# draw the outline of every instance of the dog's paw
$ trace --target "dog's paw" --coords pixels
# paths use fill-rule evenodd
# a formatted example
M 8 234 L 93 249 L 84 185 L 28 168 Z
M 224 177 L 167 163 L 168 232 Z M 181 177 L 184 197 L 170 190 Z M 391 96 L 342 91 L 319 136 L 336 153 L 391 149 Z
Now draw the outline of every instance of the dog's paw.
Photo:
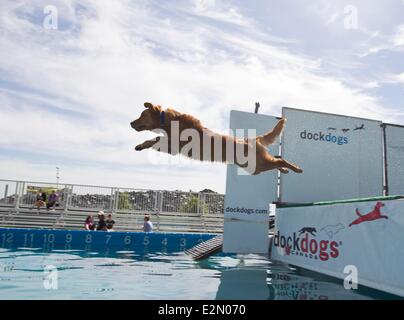
M 284 174 L 290 173 L 289 172 L 289 170 L 285 168 L 279 168 L 279 171 Z
M 143 148 L 142 145 L 137 145 L 135 148 L 136 151 L 140 151 L 144 149 Z
M 300 168 L 298 168 L 294 171 L 297 173 L 303 173 L 303 170 Z

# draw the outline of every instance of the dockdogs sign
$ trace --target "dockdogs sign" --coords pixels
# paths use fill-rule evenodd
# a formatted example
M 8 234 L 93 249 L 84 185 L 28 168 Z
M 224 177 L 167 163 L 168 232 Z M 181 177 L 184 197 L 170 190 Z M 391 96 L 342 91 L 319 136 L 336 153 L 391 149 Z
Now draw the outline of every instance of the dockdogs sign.
M 281 175 L 281 189 L 280 193 L 282 202 L 307 202 L 337 200 L 383 195 L 383 144 L 381 122 L 359 118 L 287 108 L 283 108 L 283 116 L 288 120 L 282 139 L 282 157 L 299 164 L 304 171 L 303 175 Z
M 359 285 L 363 285 L 395 294 L 404 295 L 404 278 L 402 274 L 402 269 L 404 253 L 404 236 L 402 232 L 404 225 L 404 200 L 390 200 L 386 198 L 367 202 L 339 203 L 325 205 L 278 208 L 277 213 L 275 233 L 272 245 L 272 258 L 287 263 L 343 279 L 348 275 L 344 272 L 347 266 L 357 269 L 358 281 Z

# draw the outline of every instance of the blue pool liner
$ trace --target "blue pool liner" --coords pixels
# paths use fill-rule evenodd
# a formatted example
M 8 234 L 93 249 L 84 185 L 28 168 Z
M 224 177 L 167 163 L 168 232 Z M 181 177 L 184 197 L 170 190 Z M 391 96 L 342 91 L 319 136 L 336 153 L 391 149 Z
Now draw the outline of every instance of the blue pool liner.
M 168 253 L 185 251 L 202 242 L 208 240 L 218 234 L 196 233 L 169 233 L 157 232 L 153 233 L 135 232 L 117 232 L 73 230 L 36 229 L 20 228 L 0 228 L 0 248 L 40 248 L 48 250 L 58 249 L 61 250 L 104 250 L 109 249 L 126 251 L 157 252 Z

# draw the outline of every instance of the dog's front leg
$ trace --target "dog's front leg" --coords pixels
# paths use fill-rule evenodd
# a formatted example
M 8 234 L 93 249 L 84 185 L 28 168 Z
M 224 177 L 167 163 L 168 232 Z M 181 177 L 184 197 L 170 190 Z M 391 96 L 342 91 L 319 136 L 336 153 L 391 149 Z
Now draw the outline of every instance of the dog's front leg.
M 137 151 L 139 151 L 153 147 L 156 143 L 160 141 L 160 137 L 156 137 L 155 139 L 149 140 L 144 141 L 143 143 L 136 146 L 135 149 Z

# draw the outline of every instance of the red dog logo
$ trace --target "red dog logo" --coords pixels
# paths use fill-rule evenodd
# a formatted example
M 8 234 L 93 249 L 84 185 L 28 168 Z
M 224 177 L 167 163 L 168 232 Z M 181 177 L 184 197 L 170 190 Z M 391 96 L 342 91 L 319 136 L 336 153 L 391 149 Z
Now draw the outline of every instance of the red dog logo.
M 350 227 L 355 224 L 359 224 L 366 221 L 371 221 L 379 219 L 388 219 L 388 217 L 384 215 L 381 214 L 380 209 L 385 206 L 384 205 L 382 202 L 377 202 L 374 209 L 372 211 L 365 215 L 361 215 L 358 209 L 356 209 L 356 214 L 357 214 L 359 218 L 358 218 L 352 222 L 349 226 Z

